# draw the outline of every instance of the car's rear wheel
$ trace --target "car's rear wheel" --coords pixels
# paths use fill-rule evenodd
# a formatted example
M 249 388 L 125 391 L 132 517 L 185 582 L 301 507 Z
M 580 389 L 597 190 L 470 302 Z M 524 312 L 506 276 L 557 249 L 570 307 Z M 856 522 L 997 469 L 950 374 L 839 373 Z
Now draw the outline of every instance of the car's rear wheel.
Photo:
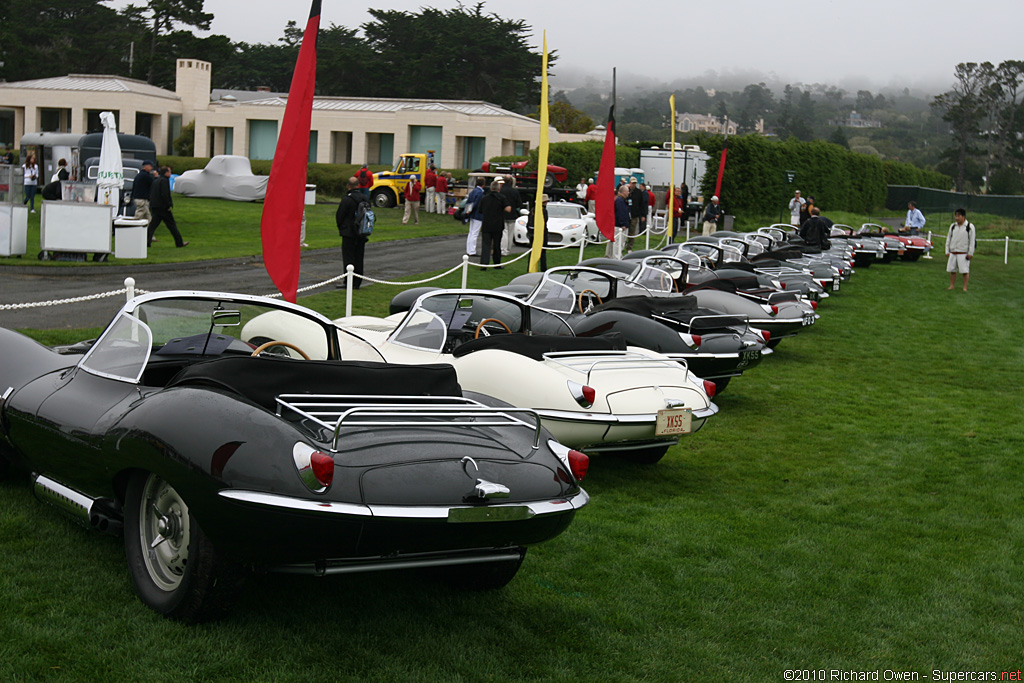
M 379 189 L 372 192 L 370 196 L 370 200 L 372 205 L 377 208 L 391 208 L 397 205 L 396 198 L 393 192 L 387 189 Z
M 554 176 L 549 173 L 545 175 L 544 186 L 546 188 L 550 188 L 554 186 L 555 180 Z
M 505 586 L 515 577 L 525 558 L 527 552 L 527 548 L 519 548 L 518 557 L 502 561 L 457 565 L 444 569 L 444 581 L 454 588 L 476 591 L 482 591 L 499 589 Z
M 671 446 L 656 446 L 626 451 L 618 453 L 622 458 L 635 463 L 648 465 L 658 463 L 665 455 Z
M 240 584 L 240 577 L 236 568 L 221 557 L 189 511 L 187 504 L 171 485 L 156 474 L 138 472 L 130 481 L 126 492 L 124 533 L 125 549 L 131 576 L 140 599 L 153 610 L 169 618 L 189 623 L 210 620 L 223 614 L 230 605 Z

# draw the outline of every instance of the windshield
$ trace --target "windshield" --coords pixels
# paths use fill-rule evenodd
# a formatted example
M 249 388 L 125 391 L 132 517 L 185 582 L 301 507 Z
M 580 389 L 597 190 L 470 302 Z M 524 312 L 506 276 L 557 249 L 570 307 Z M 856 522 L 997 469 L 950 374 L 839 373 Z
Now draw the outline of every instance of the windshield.
M 574 220 L 579 220 L 582 216 L 582 207 L 577 205 L 561 204 L 549 204 L 547 208 L 549 218 L 554 218 Z
M 577 309 L 580 295 L 586 294 L 589 299 L 595 296 L 600 300 L 594 303 L 601 303 L 614 297 L 613 281 L 611 277 L 602 273 L 596 273 L 571 269 L 554 269 L 546 273 L 543 279 L 528 300 L 529 305 L 551 311 L 562 313 L 570 313 Z
M 655 267 L 647 261 L 645 261 L 639 273 L 633 278 L 633 282 L 642 285 L 650 291 L 659 293 L 678 291 L 675 279 L 672 274 L 660 268 Z M 681 274 L 681 268 L 677 270 Z
M 459 345 L 476 337 L 505 333 L 524 332 L 523 308 L 521 304 L 504 298 L 484 294 L 445 293 L 421 298 L 400 325 L 389 341 L 404 346 L 441 353 L 450 353 Z

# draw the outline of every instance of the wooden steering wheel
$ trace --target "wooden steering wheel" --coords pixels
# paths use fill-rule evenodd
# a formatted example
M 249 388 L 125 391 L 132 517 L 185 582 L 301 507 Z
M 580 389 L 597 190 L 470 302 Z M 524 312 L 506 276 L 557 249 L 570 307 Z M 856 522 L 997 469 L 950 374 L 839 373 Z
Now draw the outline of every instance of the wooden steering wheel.
M 310 357 L 302 350 L 294 344 L 284 341 L 270 340 L 260 345 L 254 349 L 251 355 L 253 357 L 259 356 L 264 351 L 271 347 L 278 346 L 283 346 L 293 350 L 300 354 L 305 360 L 310 360 Z
M 590 293 L 596 299 L 598 304 L 602 304 L 603 302 L 597 292 L 591 289 L 585 289 L 580 292 L 578 299 L 578 306 L 580 313 L 585 313 L 583 305 L 583 298 L 585 294 Z
M 474 339 L 479 338 L 482 330 L 486 337 L 490 334 L 484 329 L 484 325 L 489 322 L 494 322 L 501 326 L 507 333 L 511 334 L 511 330 L 505 323 L 498 319 L 494 318 L 485 318 L 477 325 L 474 336 Z

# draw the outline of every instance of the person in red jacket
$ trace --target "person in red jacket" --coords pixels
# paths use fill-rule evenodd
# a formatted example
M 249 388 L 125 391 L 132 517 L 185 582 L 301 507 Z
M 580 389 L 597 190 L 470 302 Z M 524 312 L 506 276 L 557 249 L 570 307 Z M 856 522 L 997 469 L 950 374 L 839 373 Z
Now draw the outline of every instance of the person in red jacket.
M 437 176 L 435 164 L 430 164 L 424 176 L 424 180 L 423 184 L 425 189 L 425 209 L 427 213 L 433 213 L 435 210 L 435 200 L 436 184 Z
M 356 174 L 356 176 L 358 183 L 358 187 L 367 199 L 369 199 L 369 192 L 374 182 L 374 174 L 368 169 L 367 164 L 364 163 L 361 168 Z
M 447 211 L 448 178 L 445 173 L 438 173 L 435 186 L 435 193 L 436 213 L 443 214 Z M 428 206 L 428 212 L 435 210 L 435 207 Z
M 596 190 L 597 192 L 596 184 L 593 178 L 588 179 L 588 185 L 586 193 L 586 202 L 588 213 L 596 213 Z
M 420 193 L 422 189 L 422 185 L 418 179 L 414 178 L 407 184 L 405 191 L 405 208 L 402 223 L 403 225 L 408 223 L 410 216 L 410 212 L 413 216 L 415 225 L 419 224 L 418 218 L 420 198 Z

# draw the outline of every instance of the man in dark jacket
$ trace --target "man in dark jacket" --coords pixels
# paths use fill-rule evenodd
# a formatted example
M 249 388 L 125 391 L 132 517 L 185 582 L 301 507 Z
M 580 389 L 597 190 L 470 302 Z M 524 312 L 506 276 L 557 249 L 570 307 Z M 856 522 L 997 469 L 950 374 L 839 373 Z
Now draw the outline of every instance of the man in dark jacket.
M 503 232 L 505 228 L 505 217 L 510 211 L 510 207 L 501 191 L 501 183 L 498 179 L 491 183 L 490 192 L 479 201 L 482 218 L 481 233 L 481 252 L 480 263 L 484 265 L 489 264 L 492 255 L 495 264 L 501 264 L 501 241 Z
M 633 251 L 634 237 L 642 231 L 641 224 L 645 222 L 640 219 L 646 215 L 648 206 L 646 197 L 642 190 L 638 187 L 638 182 L 636 177 L 630 177 L 628 186 L 629 190 L 627 201 L 629 206 L 630 216 L 630 221 L 628 231 L 627 251 Z
M 830 249 L 830 242 L 829 238 L 833 224 L 831 220 L 820 215 L 820 210 L 816 207 L 812 207 L 810 218 L 804 222 L 800 229 L 800 236 L 805 242 L 807 246 L 823 250 Z
M 134 178 L 130 197 L 135 208 L 134 218 L 151 220 L 150 204 L 151 188 L 154 180 L 153 173 L 153 162 L 149 160 L 145 160 L 142 164 L 142 169 Z
M 365 245 L 368 240 L 368 236 L 360 234 L 360 226 L 356 224 L 356 214 L 360 203 L 368 200 L 361 190 L 359 180 L 354 176 L 347 181 L 347 193 L 342 199 L 336 214 L 336 222 L 339 234 L 342 238 L 342 251 L 344 270 L 351 264 L 355 274 L 362 275 L 364 271 L 364 259 Z M 360 289 L 361 277 L 353 277 L 353 289 Z M 348 284 L 343 279 L 336 287 L 344 290 Z
M 510 175 L 505 175 L 500 191 L 510 208 L 509 212 L 505 214 L 505 226 L 501 241 L 501 254 L 506 256 L 510 254 L 514 234 L 515 222 L 519 217 L 522 206 L 522 202 L 520 193 L 516 186 L 515 179 Z
M 622 184 L 617 190 L 614 202 L 614 239 L 610 240 L 606 249 L 606 257 L 617 259 L 623 257 L 623 246 L 631 221 L 631 213 L 628 199 L 630 191 L 628 185 Z
M 710 203 L 705 207 L 703 215 L 703 227 L 702 231 L 705 236 L 710 235 L 717 230 L 717 222 L 723 214 L 723 210 L 720 205 L 718 196 L 712 196 Z
M 153 182 L 150 189 L 149 207 L 152 215 L 148 228 L 148 244 L 152 243 L 155 231 L 161 222 L 165 223 L 175 242 L 176 248 L 186 247 L 190 243 L 183 240 L 172 213 L 173 202 L 170 185 L 170 178 L 172 170 L 169 166 L 161 167 L 159 176 Z

